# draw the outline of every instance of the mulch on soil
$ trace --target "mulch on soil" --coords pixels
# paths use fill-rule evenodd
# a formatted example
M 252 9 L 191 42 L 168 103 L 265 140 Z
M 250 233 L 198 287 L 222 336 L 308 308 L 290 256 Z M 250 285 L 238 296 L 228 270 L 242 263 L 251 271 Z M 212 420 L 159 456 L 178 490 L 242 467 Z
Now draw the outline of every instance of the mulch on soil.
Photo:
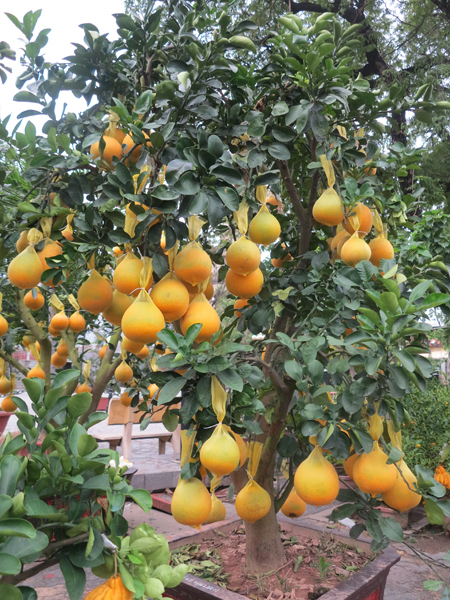
M 281 530 L 281 534 L 286 553 L 286 563 L 280 568 L 265 574 L 256 576 L 249 573 L 246 568 L 245 529 L 241 527 L 228 534 L 216 531 L 213 539 L 208 539 L 196 544 L 187 545 L 172 551 L 172 560 L 173 564 L 189 563 L 193 574 L 254 600 L 314 600 L 336 586 L 339 582 L 348 578 L 376 557 L 364 552 L 358 548 L 344 544 L 336 540 L 329 534 L 318 540 L 305 537 L 296 537 Z

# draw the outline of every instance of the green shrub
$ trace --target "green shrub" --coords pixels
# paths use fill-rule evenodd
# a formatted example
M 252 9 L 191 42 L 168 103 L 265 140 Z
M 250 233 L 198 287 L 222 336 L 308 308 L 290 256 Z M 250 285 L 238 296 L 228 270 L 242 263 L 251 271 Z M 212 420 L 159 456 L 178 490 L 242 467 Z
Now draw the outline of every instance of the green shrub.
M 427 389 L 425 393 L 416 390 L 405 397 L 405 405 L 411 416 L 411 425 L 407 430 L 404 426 L 402 431 L 403 447 L 406 457 L 406 462 L 412 467 L 418 463 L 434 470 L 440 461 L 440 453 L 445 443 L 450 443 L 450 386 L 443 385 L 437 379 L 427 384 Z M 446 459 L 445 464 L 447 471 L 450 466 L 450 460 Z

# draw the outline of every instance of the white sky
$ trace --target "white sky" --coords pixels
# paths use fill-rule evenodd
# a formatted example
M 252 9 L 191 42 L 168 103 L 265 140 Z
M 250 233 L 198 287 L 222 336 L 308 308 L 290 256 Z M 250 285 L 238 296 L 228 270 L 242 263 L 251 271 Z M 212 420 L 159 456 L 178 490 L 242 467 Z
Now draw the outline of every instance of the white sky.
M 124 0 L 76 0 L 62 3 L 61 0 L 19 0 L 15 2 L 1 2 L 2 8 L 0 15 L 0 41 L 6 41 L 17 53 L 17 57 L 21 57 L 21 50 L 24 46 L 20 32 L 3 12 L 8 12 L 14 15 L 21 21 L 28 11 L 42 9 L 42 13 L 35 27 L 36 35 L 43 29 L 52 29 L 48 35 L 49 40 L 43 51 L 46 60 L 56 62 L 73 53 L 74 47 L 70 44 L 74 42 L 83 44 L 83 31 L 78 25 L 84 23 L 91 23 L 98 27 L 100 34 L 109 33 L 109 40 L 117 37 L 117 27 L 112 14 L 124 12 Z M 18 74 L 24 70 L 19 61 L 13 62 L 5 59 L 5 65 L 13 68 L 13 73 L 9 74 L 6 84 L 0 84 L 0 118 L 4 119 L 9 114 L 13 115 L 8 126 L 9 131 L 16 120 L 14 116 L 28 109 L 39 108 L 35 104 L 21 102 L 13 102 L 13 96 L 19 91 L 15 85 L 15 80 Z M 82 99 L 76 99 L 70 93 L 65 93 L 57 111 L 58 118 L 64 101 L 68 103 L 67 111 L 78 112 L 85 109 L 87 103 Z M 48 117 L 35 116 L 31 118 L 39 131 Z M 25 85 L 22 89 L 27 90 Z

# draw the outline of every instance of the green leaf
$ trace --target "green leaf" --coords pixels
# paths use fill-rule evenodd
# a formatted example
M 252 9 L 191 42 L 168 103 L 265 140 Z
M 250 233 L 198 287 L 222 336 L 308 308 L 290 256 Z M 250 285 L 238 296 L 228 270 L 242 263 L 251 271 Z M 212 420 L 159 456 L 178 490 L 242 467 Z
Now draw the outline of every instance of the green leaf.
M 4 598 L 8 600 L 23 600 L 23 596 L 21 590 L 13 585 L 9 584 L 0 583 L 0 595 Z
M 77 369 L 68 369 L 61 372 L 57 374 L 53 380 L 52 385 L 52 389 L 57 388 L 64 386 L 78 378 L 82 373 Z
M 111 486 L 108 475 L 104 474 L 95 476 L 85 481 L 83 485 L 83 489 L 97 490 L 106 491 L 110 490 Z
M 78 455 L 82 457 L 86 456 L 95 450 L 99 446 L 94 438 L 94 437 L 84 432 L 79 438 L 77 444 L 77 449 Z
M 409 353 L 404 350 L 397 350 L 393 349 L 392 351 L 394 355 L 400 362 L 406 370 L 410 372 L 414 372 L 416 365 L 413 357 Z
M 41 554 L 44 549 L 49 545 L 49 539 L 42 531 L 36 531 L 36 535 L 33 539 L 29 539 L 21 537 L 9 537 L 1 550 L 6 553 L 13 555 L 25 563 L 33 562 L 35 560 L 34 556 L 37 554 Z
M 387 462 L 387 464 L 392 464 L 396 463 L 400 460 L 401 460 L 404 455 L 402 451 L 397 448 L 393 447 L 390 451 L 389 456 Z
M 425 498 L 424 505 L 426 516 L 430 524 L 439 525 L 443 525 L 445 521 L 445 515 L 441 507 L 433 500 L 429 498 Z
M 149 491 L 141 489 L 136 489 L 131 492 L 128 495 L 139 505 L 141 509 L 148 513 L 152 507 L 152 497 Z
M 4 494 L 0 495 L 0 519 L 8 512 L 11 507 L 13 503 L 13 501 L 10 495 L 9 495 Z
M 149 90 L 148 90 L 141 94 L 136 103 L 135 112 L 142 114 L 146 113 L 150 108 L 152 104 L 153 98 L 153 93 Z M 134 23 L 131 18 L 127 15 L 128 18 Z
M 284 366 L 285 366 L 286 373 L 293 379 L 296 381 L 301 381 L 303 378 L 303 370 L 301 366 L 298 362 L 291 360 L 286 362 Z
M 2 459 L 0 463 L 0 470 L 1 474 L 0 481 L 0 494 L 3 495 L 14 496 L 19 476 L 21 471 L 22 461 L 14 455 L 10 454 Z
M 178 425 L 179 421 L 178 417 L 173 411 L 167 410 L 163 413 L 162 419 L 162 423 L 167 430 L 171 432 L 175 431 Z
M 239 207 L 239 197 L 236 191 L 233 187 L 216 187 L 215 191 L 222 201 L 224 205 L 228 208 L 233 211 L 237 211 Z
M 270 155 L 274 158 L 278 160 L 289 160 L 291 156 L 289 149 L 284 145 L 278 142 L 272 144 L 268 147 L 268 151 Z
M 76 394 L 70 397 L 67 403 L 67 407 L 69 414 L 71 418 L 77 418 L 83 414 L 90 406 L 92 402 L 92 397 L 91 393 L 87 392 Z
M 202 324 L 198 323 L 195 324 L 190 326 L 186 333 L 185 339 L 188 347 L 191 347 L 198 335 L 202 328 Z
M 198 193 L 200 189 L 200 183 L 195 173 L 191 171 L 184 173 L 174 185 L 174 189 L 179 193 L 185 195 L 194 195 Z
M 411 291 L 409 299 L 407 304 L 406 307 L 407 308 L 416 300 L 423 297 L 432 283 L 431 281 L 424 281 L 420 283 Z
M 178 377 L 173 379 L 164 385 L 159 394 L 158 399 L 158 406 L 169 402 L 174 399 L 183 388 L 186 384 L 188 380 L 183 377 Z
M 441 293 L 432 293 L 426 297 L 420 307 L 420 310 L 425 310 L 448 303 L 450 300 L 450 295 Z
M 210 172 L 223 181 L 231 185 L 242 185 L 244 182 L 240 174 L 236 169 L 228 167 L 222 166 L 217 166 Z
M 272 110 L 272 115 L 275 116 L 279 116 L 289 113 L 289 108 L 285 101 L 281 101 L 276 104 L 275 105 Z
M 22 519 L 10 518 L 8 519 L 0 520 L 0 536 L 14 536 L 32 539 L 36 537 L 36 531 L 30 522 Z
M 59 564 L 61 570 L 64 578 L 67 590 L 70 600 L 81 600 L 84 592 L 86 581 L 85 570 L 72 564 L 69 559 L 63 556 Z
M 418 355 L 417 354 L 414 358 L 415 361 L 418 369 L 422 375 L 423 377 L 428 378 L 430 377 L 434 370 L 434 368 L 430 361 L 426 358 L 422 356 Z
M 21 563 L 19 559 L 15 556 L 1 552 L 0 553 L 0 575 L 15 575 L 21 572 Z
M 222 155 L 224 151 L 224 146 L 220 138 L 216 135 L 211 135 L 208 139 L 208 151 L 212 154 L 217 158 L 221 158 Z
M 174 332 L 168 329 L 164 329 L 159 332 L 157 336 L 160 341 L 168 346 L 172 350 L 178 351 L 179 347 L 178 340 Z
M 428 580 L 423 583 L 423 585 L 424 589 L 428 591 L 437 591 L 441 590 L 444 585 L 444 581 L 432 580 Z
M 221 382 L 226 386 L 233 390 L 241 392 L 243 389 L 243 381 L 239 375 L 233 370 L 233 369 L 229 368 L 219 372 L 217 375 Z
M 245 36 L 237 35 L 233 36 L 229 39 L 229 43 L 235 47 L 243 49 L 256 53 L 257 49 L 253 41 Z
M 22 382 L 32 402 L 36 404 L 39 403 L 42 398 L 45 384 L 45 381 L 39 378 L 30 378 L 32 379 L 23 378 Z
M 383 517 L 379 516 L 378 523 L 384 535 L 389 539 L 395 542 L 403 542 L 404 540 L 402 528 L 400 524 L 392 517 Z

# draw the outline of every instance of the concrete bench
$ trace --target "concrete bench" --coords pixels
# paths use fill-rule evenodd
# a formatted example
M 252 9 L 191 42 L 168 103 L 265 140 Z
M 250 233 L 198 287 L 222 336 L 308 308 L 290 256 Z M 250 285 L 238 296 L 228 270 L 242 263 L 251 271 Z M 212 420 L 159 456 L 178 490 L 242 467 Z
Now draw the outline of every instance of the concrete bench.
M 131 440 L 154 439 L 158 439 L 159 445 L 158 450 L 160 454 L 165 454 L 165 444 L 171 441 L 175 455 L 180 453 L 180 426 L 173 432 L 169 432 L 161 422 L 151 422 L 144 431 L 140 429 L 139 421 L 143 413 L 137 412 L 133 408 L 124 406 L 120 403 L 120 399 L 114 398 L 109 402 L 107 423 L 103 422 L 93 426 L 90 430 L 91 435 L 99 442 L 105 442 L 109 444 L 110 449 L 115 450 L 119 444 L 122 448 L 122 454 L 126 459 L 131 460 Z

